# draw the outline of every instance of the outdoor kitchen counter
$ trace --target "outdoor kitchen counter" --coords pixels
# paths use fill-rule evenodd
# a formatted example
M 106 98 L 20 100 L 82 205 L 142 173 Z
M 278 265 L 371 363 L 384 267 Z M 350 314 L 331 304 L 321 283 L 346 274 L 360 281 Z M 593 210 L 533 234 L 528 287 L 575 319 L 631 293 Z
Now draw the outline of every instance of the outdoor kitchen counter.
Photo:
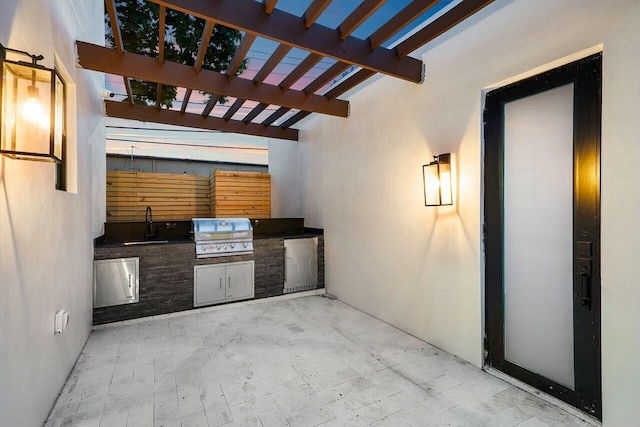
M 178 239 L 169 240 L 165 243 L 126 245 L 120 242 L 102 243 L 97 239 L 94 249 L 94 260 L 139 257 L 139 302 L 102 308 L 93 308 L 93 324 L 99 324 L 194 309 L 194 267 L 198 265 L 245 261 L 254 261 L 254 282 L 256 299 L 282 295 L 284 288 L 284 239 L 318 237 L 318 288 L 324 288 L 324 241 L 321 230 L 306 230 L 301 233 L 285 233 L 253 236 L 254 254 L 195 259 L 195 244 L 192 240 Z

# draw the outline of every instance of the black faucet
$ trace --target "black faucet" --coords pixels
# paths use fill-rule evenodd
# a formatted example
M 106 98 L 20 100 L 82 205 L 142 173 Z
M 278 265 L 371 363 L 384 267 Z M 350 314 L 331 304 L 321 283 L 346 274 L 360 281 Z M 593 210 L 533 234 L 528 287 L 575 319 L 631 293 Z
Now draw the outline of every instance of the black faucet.
M 154 229 L 152 215 L 152 210 L 150 206 L 147 206 L 145 216 L 145 240 L 156 237 L 156 233 Z

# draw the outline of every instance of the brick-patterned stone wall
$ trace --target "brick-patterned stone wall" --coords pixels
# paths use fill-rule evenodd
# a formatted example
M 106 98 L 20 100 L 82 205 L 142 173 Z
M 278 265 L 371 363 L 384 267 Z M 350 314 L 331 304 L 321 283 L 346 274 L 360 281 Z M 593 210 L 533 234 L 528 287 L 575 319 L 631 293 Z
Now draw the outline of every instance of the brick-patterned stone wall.
M 266 238 L 254 240 L 255 276 L 255 298 L 264 298 L 283 294 L 284 286 L 284 238 Z
M 318 288 L 325 288 L 325 271 L 324 248 L 324 238 L 321 234 L 318 238 Z
M 195 259 L 195 246 L 193 242 L 126 246 L 97 246 L 94 251 L 94 260 L 139 257 L 140 286 L 138 303 L 93 309 L 93 324 L 100 324 L 193 309 L 194 289 L 194 266 L 201 265 L 254 260 L 255 299 L 282 295 L 284 286 L 284 239 L 280 237 L 254 239 L 254 255 L 247 255 L 199 259 Z M 318 288 L 324 288 L 324 236 L 318 236 Z

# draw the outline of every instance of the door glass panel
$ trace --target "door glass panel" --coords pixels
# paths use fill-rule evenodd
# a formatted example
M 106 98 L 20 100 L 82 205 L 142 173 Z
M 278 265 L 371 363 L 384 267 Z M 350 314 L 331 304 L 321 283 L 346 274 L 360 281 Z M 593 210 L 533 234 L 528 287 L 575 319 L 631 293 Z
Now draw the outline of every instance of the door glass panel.
M 515 364 L 570 388 L 574 389 L 573 291 L 573 83 L 505 104 L 504 111 L 504 284 L 504 327 L 505 359 Z

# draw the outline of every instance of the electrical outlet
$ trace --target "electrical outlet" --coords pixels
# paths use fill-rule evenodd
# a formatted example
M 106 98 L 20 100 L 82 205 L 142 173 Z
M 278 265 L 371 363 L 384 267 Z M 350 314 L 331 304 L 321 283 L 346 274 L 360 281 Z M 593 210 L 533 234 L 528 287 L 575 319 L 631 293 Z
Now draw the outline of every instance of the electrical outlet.
M 54 319 L 54 333 L 57 334 L 62 333 L 66 328 L 68 324 L 69 320 L 69 313 L 66 309 L 61 309 L 55 314 Z

